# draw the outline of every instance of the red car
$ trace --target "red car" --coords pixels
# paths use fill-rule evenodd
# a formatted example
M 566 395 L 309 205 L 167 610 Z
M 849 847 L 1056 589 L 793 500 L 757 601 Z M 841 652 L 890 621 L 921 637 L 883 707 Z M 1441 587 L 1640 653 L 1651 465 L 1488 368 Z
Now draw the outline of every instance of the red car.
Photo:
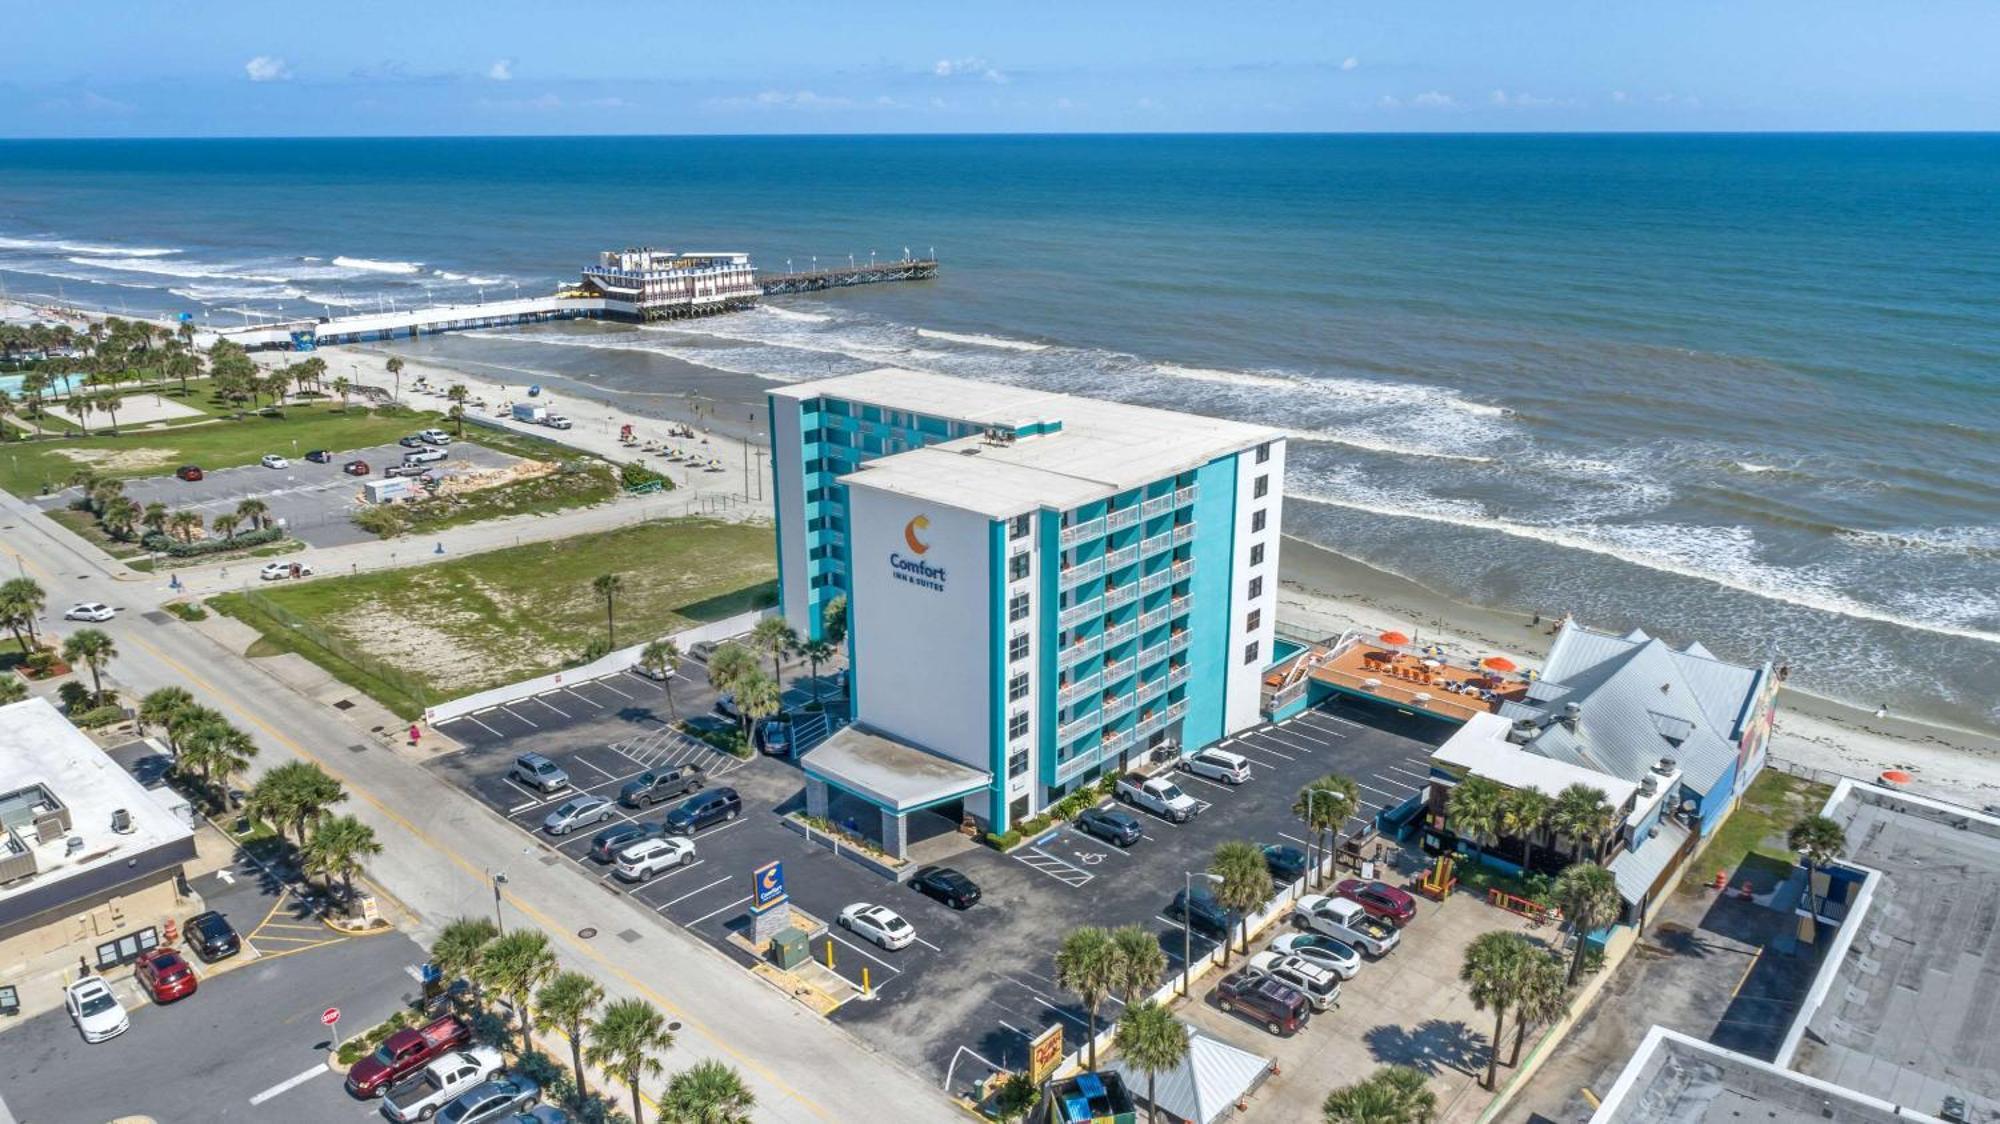
M 200 467 L 192 465 L 183 465 L 174 473 L 180 480 L 194 482 L 203 480 L 204 474 Z
M 347 1091 L 354 1096 L 365 1099 L 380 1095 L 391 1085 L 420 1068 L 448 1050 L 467 1043 L 471 1037 L 469 1028 L 454 1017 L 446 1016 L 419 1028 L 399 1030 L 389 1035 L 375 1051 L 355 1064 L 350 1071 L 346 1083 Z
M 198 986 L 196 975 L 186 960 L 174 949 L 156 949 L 143 954 L 136 965 L 135 977 L 155 1003 L 165 1004 L 194 994 Z
M 1370 915 L 1390 922 L 1400 928 L 1414 918 L 1416 913 L 1416 902 L 1412 894 L 1380 881 L 1364 881 L 1360 879 L 1345 879 L 1335 886 L 1335 895 L 1355 901 Z
M 370 468 L 367 462 L 358 459 L 347 462 L 343 466 L 343 471 L 347 474 L 353 476 L 364 476 L 369 474 Z

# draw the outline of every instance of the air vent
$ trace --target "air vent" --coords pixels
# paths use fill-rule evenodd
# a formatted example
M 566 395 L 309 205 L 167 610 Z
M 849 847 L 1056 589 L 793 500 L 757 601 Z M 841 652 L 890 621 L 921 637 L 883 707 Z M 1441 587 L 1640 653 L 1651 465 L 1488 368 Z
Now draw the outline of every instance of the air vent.
M 124 808 L 118 808 L 113 811 L 111 818 L 111 829 L 117 834 L 131 834 L 134 829 L 130 812 Z

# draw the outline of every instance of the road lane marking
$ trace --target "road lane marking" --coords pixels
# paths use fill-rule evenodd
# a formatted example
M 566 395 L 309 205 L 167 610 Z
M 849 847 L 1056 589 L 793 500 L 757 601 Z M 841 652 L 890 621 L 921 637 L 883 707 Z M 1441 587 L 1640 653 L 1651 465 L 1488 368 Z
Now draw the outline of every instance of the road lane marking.
M 696 926 L 716 916 L 746 903 L 752 899 L 752 895 L 746 895 L 720 908 L 684 924 L 684 927 L 691 930 Z
M 251 1097 L 248 1102 L 253 1106 L 257 1106 L 298 1086 L 328 1071 L 328 1065 L 321 1063 L 285 1081 L 279 1083 Z
M 728 881 L 730 876 L 725 875 L 699 888 L 656 907 L 656 912 L 662 911 L 690 898 L 694 897 Z

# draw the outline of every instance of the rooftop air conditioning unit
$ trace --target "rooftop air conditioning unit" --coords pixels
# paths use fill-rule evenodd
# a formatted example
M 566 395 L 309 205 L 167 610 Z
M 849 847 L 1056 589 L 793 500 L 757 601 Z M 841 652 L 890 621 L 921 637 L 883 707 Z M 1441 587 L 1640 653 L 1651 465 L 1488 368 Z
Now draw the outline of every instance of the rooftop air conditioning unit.
M 124 808 L 118 808 L 113 811 L 111 819 L 111 827 L 114 832 L 120 834 L 129 834 L 133 832 L 134 828 L 130 811 Z
M 1676 759 L 1669 757 L 1661 757 L 1652 768 L 1652 772 L 1662 776 L 1669 776 L 1677 769 Z
M 1563 713 L 1560 720 L 1566 728 L 1572 731 L 1576 730 L 1580 722 L 1582 706 L 1574 701 L 1565 704 Z
M 1525 718 L 1515 719 L 1508 732 L 1507 739 L 1510 743 L 1524 745 L 1531 741 L 1540 729 L 1534 719 Z

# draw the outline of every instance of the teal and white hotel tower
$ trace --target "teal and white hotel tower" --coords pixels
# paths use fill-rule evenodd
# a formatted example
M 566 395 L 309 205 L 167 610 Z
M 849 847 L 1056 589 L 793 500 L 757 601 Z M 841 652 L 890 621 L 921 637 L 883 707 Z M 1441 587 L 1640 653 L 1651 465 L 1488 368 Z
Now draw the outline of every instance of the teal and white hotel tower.
M 996 833 L 1086 783 L 1164 746 L 1188 753 L 1259 722 L 1260 675 L 1272 659 L 1285 448 L 1282 431 L 1219 419 L 905 370 L 882 369 L 783 387 L 769 393 L 782 613 L 802 636 L 819 636 L 826 602 L 847 597 L 854 722 L 803 756 L 809 811 L 849 821 L 878 812 L 886 849 L 903 854 L 916 812 L 935 811 L 948 826 L 967 816 Z

